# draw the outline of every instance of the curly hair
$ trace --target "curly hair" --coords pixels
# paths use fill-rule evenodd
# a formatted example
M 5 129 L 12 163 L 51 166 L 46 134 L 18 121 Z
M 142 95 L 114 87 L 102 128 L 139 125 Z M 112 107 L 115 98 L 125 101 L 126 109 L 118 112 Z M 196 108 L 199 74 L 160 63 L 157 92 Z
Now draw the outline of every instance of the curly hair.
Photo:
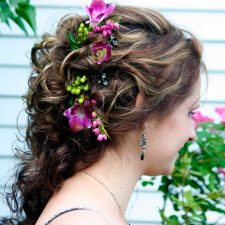
M 80 23 L 86 22 L 88 18 L 75 15 L 67 15 L 60 21 L 55 34 L 45 34 L 40 42 L 34 45 L 31 52 L 32 67 L 33 71 L 29 79 L 29 89 L 24 99 L 27 106 L 28 123 L 25 138 L 28 148 L 16 156 L 20 159 L 15 176 L 15 181 L 12 186 L 11 192 L 7 194 L 7 201 L 11 210 L 16 214 L 14 218 L 3 219 L 3 224 L 34 225 L 51 196 L 61 186 L 62 182 L 77 172 L 90 166 L 98 161 L 104 153 L 107 145 L 117 146 L 120 142 L 120 135 L 142 125 L 151 116 L 162 118 L 173 112 L 174 108 L 182 102 L 190 95 L 204 65 L 201 59 L 202 55 L 202 47 L 199 41 L 192 34 L 173 25 L 158 12 L 148 9 L 118 5 L 110 17 L 119 16 L 120 29 L 114 31 L 119 43 L 112 51 L 112 57 L 109 62 L 98 65 L 90 52 L 90 44 L 102 38 L 100 34 L 92 35 L 86 45 L 75 50 L 71 50 L 67 34 L 68 30 L 75 36 Z M 96 99 L 95 109 L 107 125 L 107 132 L 111 138 L 105 142 L 97 142 L 96 137 L 90 129 L 83 130 L 78 133 L 74 133 L 69 129 L 68 122 L 63 113 L 68 107 L 68 93 L 65 87 L 72 82 L 76 73 L 87 75 L 91 89 L 91 98 Z M 99 76 L 102 72 L 106 73 L 109 79 L 109 85 L 101 88 L 98 83 Z M 134 107 L 136 98 L 139 92 L 143 93 L 144 103 L 140 108 Z

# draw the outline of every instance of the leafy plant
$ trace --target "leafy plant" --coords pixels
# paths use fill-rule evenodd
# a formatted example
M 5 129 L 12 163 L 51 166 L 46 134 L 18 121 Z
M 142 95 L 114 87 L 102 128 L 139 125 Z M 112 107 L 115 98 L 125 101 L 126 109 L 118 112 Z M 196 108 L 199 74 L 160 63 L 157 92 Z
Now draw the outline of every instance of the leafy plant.
M 225 134 L 225 124 L 223 120 L 221 123 L 209 122 L 200 123 L 201 121 L 197 121 L 199 123 L 196 131 L 196 140 L 193 142 L 188 142 L 180 151 L 180 156 L 175 165 L 175 168 L 171 176 L 162 176 L 158 190 L 163 193 L 163 199 L 164 203 L 163 208 L 159 210 L 160 215 L 162 219 L 162 224 L 175 225 L 184 224 L 188 225 L 205 224 L 209 224 L 206 214 L 207 212 L 212 211 L 216 212 L 224 218 L 225 212 Z M 169 201 L 171 202 L 174 210 L 173 215 L 166 215 L 166 206 Z M 145 186 L 154 184 L 154 176 L 148 180 L 143 180 L 142 185 Z M 225 117 L 225 107 L 221 116 Z M 209 121 L 209 117 L 200 117 Z
M 25 21 L 28 25 L 33 31 L 36 35 L 36 19 L 35 21 L 36 15 L 36 11 L 34 7 L 30 4 L 30 0 L 0 0 L 0 22 L 5 23 L 10 27 L 10 25 L 9 21 L 11 20 L 15 22 L 26 35 L 28 35 L 27 28 L 26 30 Z

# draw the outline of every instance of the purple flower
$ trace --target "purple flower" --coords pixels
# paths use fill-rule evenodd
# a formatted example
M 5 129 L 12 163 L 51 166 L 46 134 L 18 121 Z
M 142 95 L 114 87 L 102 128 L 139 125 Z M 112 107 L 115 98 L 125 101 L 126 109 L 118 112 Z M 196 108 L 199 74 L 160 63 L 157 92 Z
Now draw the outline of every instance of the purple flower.
M 220 115 L 222 119 L 222 123 L 225 123 L 225 107 L 218 107 L 215 109 L 216 110 L 214 111 Z
M 97 63 L 100 64 L 105 61 L 109 61 L 111 57 L 111 52 L 112 46 L 101 41 L 96 43 L 95 43 L 90 46 L 92 47 L 90 47 L 93 53 L 93 54 L 97 59 Z
M 103 25 L 99 27 L 100 26 L 95 26 L 93 27 L 93 31 L 96 33 L 100 32 L 102 33 L 104 37 L 109 36 L 112 34 L 112 30 L 115 29 L 119 29 L 119 27 L 120 27 L 118 23 L 112 23 L 109 19 L 107 22 L 106 20 L 106 25 Z
M 97 136 L 97 139 L 100 143 L 103 139 L 103 136 L 104 135 L 100 134 Z
M 89 106 L 82 105 L 78 103 L 75 103 L 75 105 L 67 109 L 63 114 L 65 116 L 69 118 L 69 125 L 72 131 L 74 132 L 78 132 L 83 129 L 88 128 L 90 128 L 92 125 L 91 116 L 91 112 Z
M 93 0 L 90 6 L 91 7 L 85 6 L 85 9 L 87 13 L 89 16 L 89 22 L 94 26 L 101 22 L 102 20 L 106 18 L 113 12 L 115 8 L 115 4 L 110 4 L 107 8 L 105 2 L 102 0 Z
M 100 133 L 100 132 L 99 128 L 95 128 L 93 131 L 97 137 Z

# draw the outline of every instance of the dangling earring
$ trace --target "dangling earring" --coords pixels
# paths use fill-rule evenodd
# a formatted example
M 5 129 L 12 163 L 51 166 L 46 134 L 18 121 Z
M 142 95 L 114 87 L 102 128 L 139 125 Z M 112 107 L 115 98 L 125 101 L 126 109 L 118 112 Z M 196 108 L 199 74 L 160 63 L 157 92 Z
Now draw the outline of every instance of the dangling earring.
M 141 137 L 141 139 L 140 146 L 142 150 L 140 156 L 141 160 L 144 160 L 146 145 L 146 136 L 144 132 L 143 133 Z

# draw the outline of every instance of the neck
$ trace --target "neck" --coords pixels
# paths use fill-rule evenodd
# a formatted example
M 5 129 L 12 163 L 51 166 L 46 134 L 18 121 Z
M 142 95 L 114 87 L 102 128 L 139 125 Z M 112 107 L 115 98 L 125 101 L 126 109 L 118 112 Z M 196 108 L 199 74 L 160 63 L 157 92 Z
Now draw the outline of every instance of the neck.
M 95 177 L 99 180 L 110 190 L 109 194 L 112 193 L 116 199 L 122 211 L 125 212 L 130 198 L 136 184 L 143 172 L 141 168 L 140 152 L 136 149 L 130 149 L 126 147 L 117 151 L 117 153 L 115 149 L 107 149 L 105 154 L 101 160 L 95 164 L 85 170 L 87 172 Z

